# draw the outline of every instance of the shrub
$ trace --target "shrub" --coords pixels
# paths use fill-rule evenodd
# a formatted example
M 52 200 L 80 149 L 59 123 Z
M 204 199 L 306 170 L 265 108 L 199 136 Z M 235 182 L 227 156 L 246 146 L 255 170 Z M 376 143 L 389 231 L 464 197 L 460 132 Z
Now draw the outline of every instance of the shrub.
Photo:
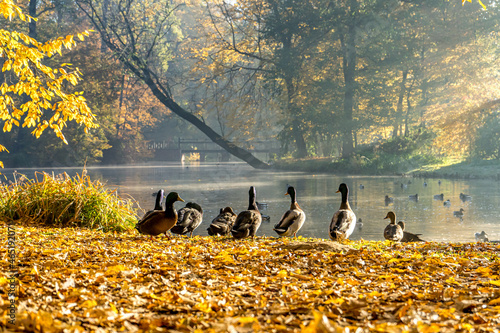
M 124 231 L 132 228 L 137 219 L 134 208 L 137 203 L 132 198 L 126 199 L 120 198 L 115 190 L 109 190 L 101 181 L 91 181 L 85 170 L 80 174 L 72 178 L 65 173 L 54 176 L 46 173 L 36 173 L 34 179 L 30 179 L 20 174 L 15 174 L 15 181 L 9 185 L 3 183 L 0 187 L 0 220 L 8 221 L 23 220 L 34 224 L 58 227 L 84 227 L 94 229 L 100 229 L 104 231 Z

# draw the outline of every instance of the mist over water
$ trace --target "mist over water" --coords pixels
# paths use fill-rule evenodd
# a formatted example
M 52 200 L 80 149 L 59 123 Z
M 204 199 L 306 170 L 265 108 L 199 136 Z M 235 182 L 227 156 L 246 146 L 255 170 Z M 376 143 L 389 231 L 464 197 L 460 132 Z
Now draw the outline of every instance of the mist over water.
M 341 196 L 336 192 L 340 183 L 344 182 L 350 187 L 349 201 L 354 212 L 363 222 L 362 229 L 357 228 L 350 239 L 383 240 L 383 230 L 389 221 L 384 219 L 388 211 L 395 211 L 398 220 L 406 221 L 406 231 L 421 234 L 423 239 L 431 241 L 474 242 L 474 233 L 484 230 L 491 240 L 500 240 L 500 182 L 481 180 L 448 180 L 428 179 L 393 177 L 345 176 L 262 170 L 256 170 L 243 163 L 180 164 L 104 167 L 88 167 L 87 171 L 92 180 L 99 179 L 106 183 L 109 188 L 116 189 L 120 195 L 131 195 L 145 211 L 154 207 L 154 195 L 161 187 L 165 192 L 176 191 L 186 201 L 198 202 L 204 209 L 204 220 L 194 235 L 207 235 L 206 229 L 222 207 L 231 206 L 237 213 L 248 208 L 248 188 L 255 185 L 257 192 L 257 201 L 267 203 L 267 208 L 260 211 L 271 217 L 271 221 L 262 223 L 257 235 L 278 236 L 272 229 L 290 205 L 290 196 L 285 196 L 287 183 L 297 189 L 297 201 L 308 217 L 299 234 L 306 237 L 328 238 L 328 229 L 331 218 L 340 205 Z M 71 176 L 81 172 L 82 168 L 42 169 L 35 170 L 58 174 L 65 171 Z M 443 201 L 434 199 L 434 195 L 444 193 L 444 200 L 450 199 L 451 207 L 443 207 Z M 35 169 L 16 169 L 20 173 L 32 177 Z M 466 211 L 461 220 L 452 214 L 462 208 Z M 471 195 L 472 200 L 463 202 L 459 197 L 460 193 Z M 385 195 L 393 196 L 394 202 L 386 206 L 384 199 Z M 3 173 L 8 179 L 12 179 L 13 170 L 5 169 Z M 419 201 L 410 200 L 409 195 L 419 194 Z M 179 201 L 175 206 L 179 210 L 185 204 Z

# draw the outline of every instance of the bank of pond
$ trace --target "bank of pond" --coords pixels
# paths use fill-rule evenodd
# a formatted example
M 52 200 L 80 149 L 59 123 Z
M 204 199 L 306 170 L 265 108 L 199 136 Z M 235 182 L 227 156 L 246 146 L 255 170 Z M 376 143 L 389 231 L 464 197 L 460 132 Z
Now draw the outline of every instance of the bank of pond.
M 203 208 L 195 202 L 187 202 L 184 207 L 177 211 L 174 206 L 175 202 L 185 202 L 177 192 L 169 192 L 164 201 L 165 190 L 161 189 L 156 194 L 155 205 L 153 210 L 147 212 L 134 227 L 138 232 L 145 235 L 156 236 L 163 234 L 169 238 L 169 233 L 192 236 L 195 229 L 199 227 L 203 220 Z M 221 207 L 219 213 L 212 221 L 207 230 L 209 236 L 231 236 L 235 239 L 255 237 L 263 221 L 270 221 L 270 216 L 261 213 L 260 209 L 267 209 L 268 204 L 264 202 L 257 202 L 257 192 L 255 187 L 251 186 L 248 193 L 248 208 L 236 214 L 231 206 Z M 356 228 L 362 229 L 363 223 L 361 218 L 357 218 L 349 203 L 349 188 L 346 183 L 341 183 L 335 193 L 340 193 L 340 208 L 334 212 L 329 224 L 325 226 L 325 232 L 332 241 L 340 241 L 348 239 Z M 287 184 L 285 195 L 290 196 L 290 206 L 281 217 L 278 223 L 274 225 L 273 230 L 278 236 L 287 237 L 296 237 L 306 220 L 306 212 L 302 210 L 297 201 L 297 190 L 292 186 Z M 385 218 L 390 221 L 381 232 L 386 240 L 398 242 L 425 242 L 421 234 L 416 234 L 405 230 L 406 224 L 402 221 L 396 222 L 396 213 L 389 210 Z M 474 234 L 476 242 L 489 242 L 487 233 L 483 230 Z M 450 199 L 444 200 L 444 194 L 435 194 L 433 199 L 443 201 L 443 207 L 450 206 Z M 464 208 L 453 212 L 453 216 L 462 219 L 465 212 Z M 473 200 L 470 195 L 460 193 L 460 200 L 464 202 Z M 394 202 L 394 198 L 385 195 L 384 202 L 388 205 Z M 419 201 L 418 194 L 408 195 L 408 200 Z M 364 190 L 364 185 L 360 183 L 359 188 Z M 402 189 L 407 185 L 401 183 Z

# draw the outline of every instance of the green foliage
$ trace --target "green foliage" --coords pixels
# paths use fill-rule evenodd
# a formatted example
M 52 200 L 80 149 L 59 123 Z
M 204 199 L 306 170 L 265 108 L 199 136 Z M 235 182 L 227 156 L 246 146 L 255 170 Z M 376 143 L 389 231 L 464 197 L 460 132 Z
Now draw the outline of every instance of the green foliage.
M 349 160 L 343 160 L 338 163 L 347 166 L 352 170 L 377 174 L 390 172 L 399 173 L 403 173 L 419 167 L 423 165 L 436 162 L 436 157 L 430 153 L 430 147 L 435 136 L 434 132 L 422 128 L 408 136 L 399 136 L 391 139 L 381 144 L 374 144 L 358 147 L 355 156 Z
M 9 185 L 3 184 L 0 188 L 0 220 L 20 220 L 37 225 L 44 225 L 58 227 L 84 227 L 92 229 L 99 229 L 105 231 L 124 231 L 132 228 L 137 219 L 132 206 L 136 204 L 134 200 L 120 198 L 116 192 L 106 189 L 105 185 L 99 181 L 91 181 L 85 170 L 81 174 L 72 178 L 66 173 L 54 176 L 44 173 L 37 173 L 34 179 L 29 179 L 20 174 L 15 174 L 15 182 Z
M 479 129 L 477 133 L 477 137 L 475 143 L 474 155 L 481 158 L 486 159 L 492 158 L 496 159 L 500 159 L 500 116 L 497 112 L 488 116 L 485 121 L 483 126 Z

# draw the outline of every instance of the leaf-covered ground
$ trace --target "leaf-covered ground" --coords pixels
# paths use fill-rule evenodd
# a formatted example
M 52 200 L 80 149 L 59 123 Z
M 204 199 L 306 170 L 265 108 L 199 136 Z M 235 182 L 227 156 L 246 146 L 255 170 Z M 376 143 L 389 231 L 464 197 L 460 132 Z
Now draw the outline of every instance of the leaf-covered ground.
M 348 242 L 341 246 L 330 242 L 301 238 L 297 240 L 272 238 L 237 241 L 228 238 L 206 237 L 159 237 L 152 239 L 134 234 L 113 234 L 80 229 L 57 229 L 16 227 L 16 261 L 18 265 L 19 279 L 16 320 L 14 325 L 9 324 L 7 291 L 9 265 L 6 246 L 1 246 L 0 281 L 0 327 L 12 330 L 45 332 L 110 331 L 229 332 L 404 332 L 453 332 L 458 331 L 497 332 L 500 325 L 500 245 L 480 243 L 465 244 L 431 243 L 395 244 L 387 242 Z M 1 227 L 2 244 L 7 238 L 7 227 Z

